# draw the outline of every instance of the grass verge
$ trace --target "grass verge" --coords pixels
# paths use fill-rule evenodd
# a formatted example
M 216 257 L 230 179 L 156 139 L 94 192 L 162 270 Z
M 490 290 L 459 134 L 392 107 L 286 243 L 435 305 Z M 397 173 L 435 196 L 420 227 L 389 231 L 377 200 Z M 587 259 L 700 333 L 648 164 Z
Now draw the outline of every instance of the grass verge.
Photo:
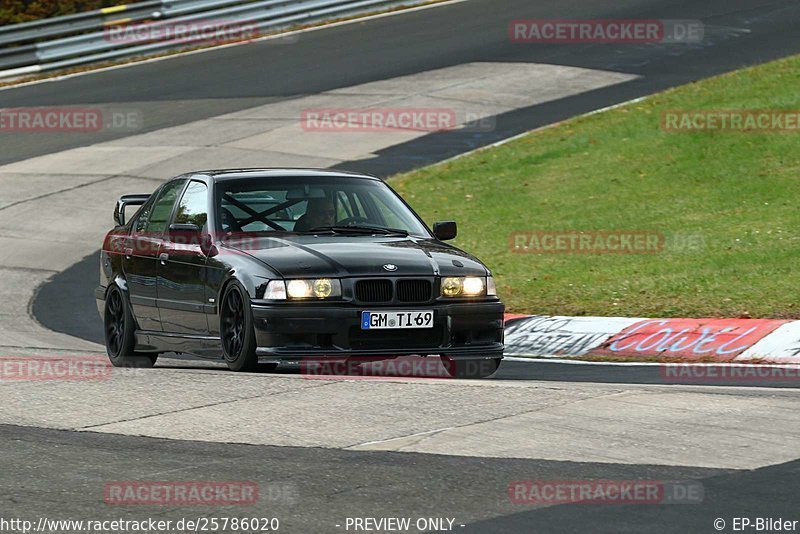
M 530 134 L 508 144 L 449 162 L 395 177 L 391 182 L 427 221 L 456 219 L 461 233 L 455 244 L 483 259 L 495 273 L 500 292 L 510 312 L 569 315 L 680 317 L 800 317 L 799 229 L 800 225 L 800 131 L 786 132 L 718 131 L 666 132 L 661 127 L 662 112 L 674 110 L 769 109 L 800 110 L 800 60 L 797 56 L 691 84 L 610 111 L 574 119 Z M 514 254 L 508 238 L 513 231 L 591 232 L 596 231 L 651 231 L 664 236 L 665 248 L 655 254 Z

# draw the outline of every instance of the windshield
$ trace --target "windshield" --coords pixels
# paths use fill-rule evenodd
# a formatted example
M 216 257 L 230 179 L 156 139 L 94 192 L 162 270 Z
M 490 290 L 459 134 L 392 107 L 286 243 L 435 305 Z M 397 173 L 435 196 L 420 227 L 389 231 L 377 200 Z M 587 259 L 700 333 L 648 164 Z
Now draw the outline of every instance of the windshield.
M 230 233 L 253 232 L 305 233 L 338 232 L 349 235 L 393 232 L 423 237 L 431 237 L 424 225 L 390 188 L 380 181 L 346 177 L 306 178 L 293 177 L 285 179 L 266 178 L 242 180 L 221 181 L 218 185 L 217 199 L 219 230 Z M 350 228 L 361 232 L 347 232 Z

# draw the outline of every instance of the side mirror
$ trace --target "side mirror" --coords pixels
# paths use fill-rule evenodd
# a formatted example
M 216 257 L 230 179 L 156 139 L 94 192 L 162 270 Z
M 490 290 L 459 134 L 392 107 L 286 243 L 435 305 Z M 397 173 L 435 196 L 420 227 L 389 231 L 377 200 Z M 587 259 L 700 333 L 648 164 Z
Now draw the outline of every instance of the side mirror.
M 117 226 L 124 226 L 126 220 L 125 215 L 124 204 L 118 201 L 115 208 L 113 215 L 113 220 Z
M 443 221 L 441 222 L 436 222 L 433 227 L 434 236 L 438 239 L 442 241 L 450 240 L 454 239 L 457 235 L 457 223 L 454 221 Z
M 200 229 L 196 224 L 170 224 L 168 231 L 168 235 L 171 241 L 177 244 L 200 244 L 201 240 Z

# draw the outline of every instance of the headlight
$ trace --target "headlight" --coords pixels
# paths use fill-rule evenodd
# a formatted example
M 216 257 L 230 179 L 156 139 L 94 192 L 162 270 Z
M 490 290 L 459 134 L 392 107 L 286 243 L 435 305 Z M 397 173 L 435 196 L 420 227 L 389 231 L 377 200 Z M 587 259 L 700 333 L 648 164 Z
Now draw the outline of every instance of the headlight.
M 441 292 L 444 297 L 468 297 L 483 296 L 487 294 L 486 278 L 481 277 L 447 277 L 442 279 Z
M 487 277 L 487 295 L 490 296 L 497 296 L 497 291 L 495 282 L 492 276 Z
M 288 298 L 293 299 L 312 299 L 310 298 L 323 299 L 337 297 L 341 297 L 341 285 L 339 280 L 335 279 L 320 278 L 322 279 L 300 280 L 290 280 L 286 282 L 286 291 Z
M 312 289 L 311 282 L 306 280 L 290 280 L 287 284 L 287 295 L 291 298 L 309 298 L 312 294 Z
M 274 280 L 269 282 L 265 292 L 264 299 L 269 300 L 308 299 L 325 299 L 339 297 L 342 295 L 340 281 L 336 279 L 321 278 L 317 279 L 304 280 L 298 279 L 285 281 L 279 280 Z

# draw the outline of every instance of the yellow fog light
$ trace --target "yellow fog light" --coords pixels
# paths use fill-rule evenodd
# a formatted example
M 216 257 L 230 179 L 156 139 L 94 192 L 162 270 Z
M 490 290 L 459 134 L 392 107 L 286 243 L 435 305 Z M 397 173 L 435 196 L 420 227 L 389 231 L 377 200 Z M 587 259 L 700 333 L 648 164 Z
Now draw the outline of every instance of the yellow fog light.
M 442 294 L 447 297 L 454 297 L 458 296 L 462 293 L 463 287 L 462 278 L 449 277 L 442 280 Z
M 484 294 L 484 282 L 482 278 L 474 277 L 466 277 L 463 282 L 463 294 L 466 296 L 479 296 Z
M 330 279 L 319 279 L 314 281 L 313 286 L 313 293 L 315 297 L 320 298 L 326 298 L 330 297 L 333 292 L 333 285 Z

